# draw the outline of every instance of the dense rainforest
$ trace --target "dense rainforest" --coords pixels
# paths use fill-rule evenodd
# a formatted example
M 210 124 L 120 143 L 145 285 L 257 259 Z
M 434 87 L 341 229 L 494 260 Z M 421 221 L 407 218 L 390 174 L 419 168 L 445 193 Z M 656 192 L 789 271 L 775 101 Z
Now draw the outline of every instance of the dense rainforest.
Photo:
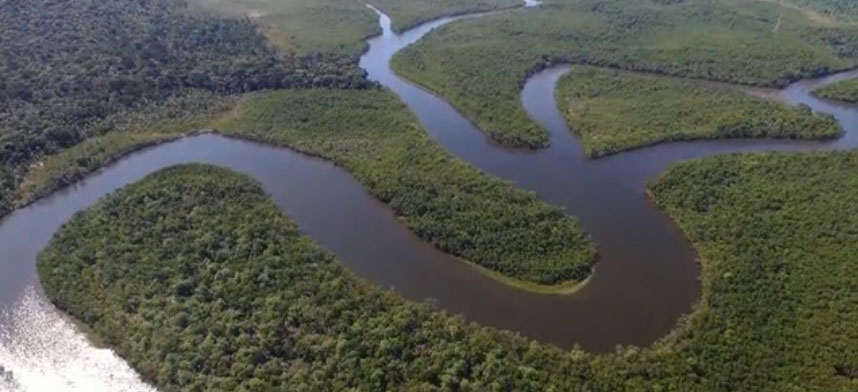
M 649 348 L 618 348 L 615 353 L 595 357 L 579 350 L 562 351 L 507 332 L 477 326 L 363 281 L 302 235 L 251 179 L 222 169 L 193 165 L 166 169 L 120 191 L 71 219 L 38 258 L 39 275 L 51 300 L 85 324 L 162 391 L 377 390 L 452 391 L 858 391 L 858 323 L 854 254 L 858 254 L 857 153 L 823 154 L 745 154 L 711 158 L 675 165 L 647 189 L 657 204 L 677 220 L 701 255 L 703 299 L 671 334 Z M 0 100 L 0 215 L 9 208 L 15 188 L 35 197 L 77 178 L 137 147 L 174 138 L 191 129 L 213 126 L 227 134 L 285 146 L 328 159 L 346 168 L 423 239 L 527 287 L 578 281 L 590 273 L 594 250 L 571 217 L 502 181 L 496 180 L 453 158 L 428 139 L 404 106 L 388 92 L 370 88 L 353 62 L 360 39 L 372 29 L 374 17 L 360 3 L 248 1 L 230 11 L 231 20 L 171 1 L 0 0 L 0 67 Z M 855 27 L 812 20 L 800 10 L 747 0 L 559 0 L 539 9 L 449 26 L 408 51 L 404 61 L 420 60 L 408 75 L 445 94 L 497 139 L 511 145 L 543 146 L 546 139 L 517 106 L 523 77 L 553 62 L 568 61 L 751 84 L 780 85 L 796 78 L 852 65 L 858 59 Z M 732 113 L 757 114 L 768 107 L 690 83 L 667 86 L 655 81 L 647 86 L 623 85 L 594 95 L 653 93 L 658 100 L 683 89 L 705 103 L 726 99 Z M 802 111 L 771 107 L 771 120 L 758 124 L 759 136 L 829 137 L 831 124 Z M 398 2 L 396 8 L 380 0 L 376 5 L 390 8 L 399 29 L 425 17 L 472 9 L 458 1 Z M 294 8 L 316 21 L 273 30 Z M 663 132 L 646 132 L 633 143 L 667 137 Z M 677 116 L 670 124 L 696 124 L 701 118 Z M 793 0 L 797 3 L 836 4 L 843 0 Z M 42 125 L 8 126 L 34 118 Z M 339 39 L 319 54 L 316 44 Z M 0 386 L 9 381 L 0 366 Z M 475 2 L 473 6 L 492 8 L 491 2 Z
M 106 113 L 103 119 L 85 125 L 79 140 L 52 147 L 49 151 L 31 151 L 30 160 L 39 159 L 39 164 L 15 166 L 7 163 L 4 181 L 7 199 L 1 212 L 8 211 L 13 199 L 18 203 L 31 201 L 82 178 L 87 174 L 133 150 L 179 137 L 192 129 L 216 128 L 235 136 L 260 140 L 322 156 L 346 167 L 381 200 L 391 205 L 413 231 L 440 249 L 464 257 L 510 283 L 545 291 L 566 290 L 589 275 L 596 256 L 594 247 L 572 218 L 559 209 L 538 200 L 534 195 L 514 189 L 511 184 L 495 180 L 450 156 L 429 140 L 414 118 L 392 94 L 376 89 L 343 88 L 339 89 L 302 88 L 242 96 L 230 88 L 177 88 L 173 93 L 166 89 L 145 90 L 142 104 L 117 113 Z M 285 56 L 268 47 L 248 22 L 212 17 L 195 8 L 172 7 L 150 12 L 200 24 L 223 23 L 228 26 L 240 26 L 257 46 L 235 50 L 243 59 L 255 50 L 279 61 L 302 61 L 303 57 Z M 234 65 L 228 51 L 221 54 L 201 54 Z M 194 55 L 192 51 L 175 59 L 177 67 L 185 66 L 184 57 Z M 157 65 L 151 61 L 142 65 L 150 74 Z M 363 87 L 368 84 L 362 78 L 359 84 L 333 87 Z M 213 64 L 194 63 L 200 70 Z M 32 133 L 33 137 L 49 138 L 48 134 Z M 95 130 L 91 124 L 110 126 Z M 144 20 L 143 27 L 155 22 Z
M 330 160 L 344 167 L 377 198 L 389 205 L 418 236 L 442 250 L 464 258 L 522 287 L 540 290 L 566 289 L 589 276 L 596 257 L 595 248 L 574 219 L 558 208 L 541 201 L 532 193 L 517 189 L 510 183 L 494 178 L 451 156 L 428 137 L 413 114 L 390 92 L 379 90 L 339 90 L 313 89 L 254 93 L 239 103 L 234 111 L 214 122 L 212 126 L 227 134 L 292 148 Z
M 178 123 L 172 120 L 162 125 L 151 123 L 141 132 L 117 132 L 90 139 L 43 160 L 43 165 L 28 172 L 19 191 L 26 201 L 42 196 L 78 179 L 129 151 L 179 137 L 187 129 L 214 128 L 228 135 L 278 145 L 330 160 L 344 167 L 377 198 L 389 205 L 412 231 L 438 248 L 462 257 L 482 267 L 494 277 L 526 289 L 552 292 L 568 290 L 590 275 L 596 256 L 595 247 L 576 222 L 561 209 L 545 203 L 532 194 L 477 170 L 450 155 L 429 139 L 414 117 L 392 93 L 378 89 L 345 90 L 316 88 L 255 92 L 219 105 L 230 109 L 224 112 L 213 105 L 200 116 L 189 117 Z M 202 99 L 194 102 L 210 104 Z
M 858 153 L 819 154 L 745 154 L 715 157 L 676 165 L 648 188 L 655 201 L 672 215 L 700 250 L 704 296 L 694 312 L 670 335 L 650 348 L 622 348 L 609 355 L 593 356 L 579 350 L 563 351 L 502 331 L 480 327 L 400 297 L 357 278 L 304 236 L 282 215 L 254 181 L 223 169 L 194 165 L 166 169 L 116 193 L 71 220 L 39 256 L 38 269 L 47 293 L 59 306 L 79 318 L 162 391 L 375 390 L 454 391 L 850 391 L 858 388 L 858 341 L 854 262 L 857 240 Z
M 582 146 L 591 158 L 660 142 L 695 139 L 755 137 L 815 139 L 833 138 L 841 134 L 839 123 L 830 115 L 814 114 L 807 106 L 791 107 L 785 104 L 753 96 L 739 89 L 707 82 L 633 73 L 585 66 L 575 66 L 558 81 L 556 93 L 558 104 L 566 119 L 580 138 Z
M 88 0 L 1 0 L 0 5 L 0 154 L 0 214 L 7 212 L 17 185 L 29 166 L 44 156 L 74 145 L 88 138 L 121 129 L 125 117 L 154 103 L 182 96 L 200 90 L 221 96 L 268 88 L 326 86 L 346 88 L 366 87 L 368 83 L 350 58 L 328 55 L 288 56 L 274 49 L 249 21 L 201 15 L 189 11 L 185 3 L 168 0 L 137 1 L 133 0 L 102 1 Z
M 442 95 L 498 142 L 510 146 L 540 147 L 548 143 L 547 133 L 526 115 L 520 103 L 520 88 L 528 76 L 554 63 L 566 62 L 684 77 L 753 85 L 782 86 L 794 80 L 854 66 L 858 61 L 858 25 L 832 25 L 812 20 L 799 10 L 774 3 L 746 0 L 629 1 L 625 0 L 556 0 L 536 8 L 459 22 L 439 29 L 394 56 L 393 65 L 396 72 Z

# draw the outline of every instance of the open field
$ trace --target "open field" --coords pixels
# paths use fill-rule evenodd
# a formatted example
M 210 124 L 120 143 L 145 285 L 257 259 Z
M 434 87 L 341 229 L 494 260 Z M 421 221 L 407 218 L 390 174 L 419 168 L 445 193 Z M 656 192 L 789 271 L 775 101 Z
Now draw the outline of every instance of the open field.
M 678 391 L 793 390 L 846 391 L 858 387 L 858 345 L 854 255 L 858 250 L 858 179 L 858 153 L 801 154 L 753 154 L 722 156 L 676 165 L 649 187 L 654 200 L 674 216 L 702 254 L 704 296 L 695 310 L 671 335 L 649 348 L 623 348 L 612 354 L 594 357 L 578 350 L 564 352 L 514 335 L 462 322 L 357 279 L 297 231 L 251 179 L 223 170 L 193 165 L 166 169 L 122 190 L 71 220 L 39 257 L 39 271 L 49 296 L 62 308 L 81 319 L 155 385 L 169 391 L 190 391 L 207 388 L 256 391 L 287 386 L 294 390 L 357 390 L 564 391 Z
M 569 73 L 559 80 L 556 93 L 561 110 L 574 132 L 578 135 L 587 154 L 595 157 L 614 153 L 628 149 L 666 141 L 737 137 L 749 138 L 756 137 L 813 139 L 833 138 L 840 134 L 840 127 L 831 116 L 812 114 L 809 109 L 797 108 L 751 96 L 739 90 L 706 82 L 648 75 L 583 66 L 574 66 Z
M 198 10 L 210 11 L 238 18 L 246 18 L 261 26 L 267 37 L 285 51 L 298 54 L 321 53 L 329 53 L 356 56 L 363 50 L 365 38 L 380 32 L 376 14 L 365 6 L 360 0 L 325 0 L 319 1 L 287 0 L 189 0 L 187 1 Z
M 393 57 L 393 68 L 400 74 L 439 93 L 464 113 L 495 139 L 508 146 L 540 147 L 548 143 L 546 133 L 527 116 L 519 102 L 519 88 L 529 75 L 551 63 L 570 62 L 677 76 L 755 85 L 781 86 L 793 80 L 849 67 L 858 62 L 858 26 L 830 27 L 810 20 L 800 11 L 769 3 L 741 0 L 688 0 L 680 2 L 566 0 L 549 3 L 539 8 L 459 22 L 440 29 Z

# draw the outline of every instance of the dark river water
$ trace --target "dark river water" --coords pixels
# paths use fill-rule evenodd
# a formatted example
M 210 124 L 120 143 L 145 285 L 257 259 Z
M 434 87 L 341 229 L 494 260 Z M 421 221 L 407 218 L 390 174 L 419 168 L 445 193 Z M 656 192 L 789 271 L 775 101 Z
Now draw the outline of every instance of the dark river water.
M 9 215 L 0 224 L 0 366 L 14 372 L 20 390 L 151 391 L 124 362 L 108 350 L 96 348 L 39 293 L 34 258 L 64 222 L 105 195 L 162 168 L 182 163 L 198 162 L 223 166 L 253 176 L 301 229 L 360 276 L 416 300 L 424 300 L 481 324 L 517 331 L 540 341 L 566 348 L 577 344 L 591 351 L 603 352 L 619 344 L 646 345 L 670 332 L 681 315 L 688 312 L 700 295 L 695 251 L 672 221 L 644 196 L 645 183 L 671 163 L 709 155 L 741 151 L 801 151 L 850 148 L 857 144 L 858 111 L 851 106 L 815 99 L 808 92 L 818 86 L 857 76 L 855 71 L 796 83 L 783 90 L 752 90 L 754 94 L 809 106 L 836 116 L 846 131 L 842 138 L 828 142 L 740 140 L 664 144 L 595 160 L 586 159 L 559 112 L 553 95 L 556 81 L 568 69 L 562 66 L 548 69 L 530 78 L 522 92 L 522 102 L 528 113 L 551 133 L 552 147 L 538 151 L 515 151 L 498 148 L 444 100 L 395 76 L 388 66 L 391 55 L 440 25 L 471 16 L 438 19 L 398 35 L 391 32 L 389 18 L 380 14 L 384 34 L 369 41 L 370 49 L 359 62 L 369 75 L 395 92 L 412 110 L 432 137 L 451 153 L 485 171 L 536 192 L 544 201 L 563 206 L 574 215 L 599 247 L 600 260 L 589 283 L 574 295 L 540 295 L 514 289 L 488 278 L 462 262 L 427 245 L 402 225 L 387 207 L 371 197 L 349 174 L 327 162 L 287 150 L 210 134 L 190 137 L 134 153 L 80 182 Z

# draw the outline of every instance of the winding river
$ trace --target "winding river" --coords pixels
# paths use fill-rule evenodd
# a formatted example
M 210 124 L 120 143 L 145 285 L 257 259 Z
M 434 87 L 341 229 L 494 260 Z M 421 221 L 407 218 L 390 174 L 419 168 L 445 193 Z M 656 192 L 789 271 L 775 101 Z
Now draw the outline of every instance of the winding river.
M 785 140 L 731 140 L 664 144 L 595 160 L 587 159 L 560 114 L 554 99 L 554 85 L 569 67 L 551 67 L 531 77 L 524 86 L 521 100 L 528 113 L 550 131 L 552 146 L 540 151 L 501 150 L 444 100 L 395 76 L 388 64 L 394 53 L 443 24 L 483 14 L 444 18 L 423 24 L 399 35 L 392 32 L 389 18 L 379 12 L 383 34 L 368 41 L 370 50 L 359 61 L 370 77 L 391 89 L 408 105 L 431 136 L 451 153 L 485 171 L 536 192 L 543 200 L 566 207 L 598 244 L 601 257 L 593 278 L 575 295 L 539 295 L 518 290 L 489 279 L 462 262 L 426 244 L 407 229 L 385 205 L 372 198 L 348 173 L 329 163 L 287 150 L 211 134 L 189 137 L 131 154 L 80 182 L 13 213 L 0 222 L 0 366 L 13 372 L 16 386 L 5 380 L 12 390 L 152 391 L 113 351 L 94 347 L 79 330 L 41 295 L 35 271 L 35 257 L 65 221 L 100 198 L 159 169 L 181 163 L 198 162 L 223 166 L 253 176 L 301 229 L 359 275 L 416 300 L 424 300 L 481 324 L 518 331 L 540 341 L 568 348 L 576 344 L 595 352 L 603 352 L 619 344 L 647 345 L 669 332 L 681 315 L 689 312 L 700 295 L 695 251 L 672 221 L 649 201 L 644 193 L 644 183 L 675 161 L 738 151 L 803 151 L 852 148 L 858 144 L 858 111 L 853 106 L 816 99 L 808 92 L 819 86 L 858 76 L 858 70 L 796 83 L 782 90 L 756 90 L 752 92 L 791 103 L 805 103 L 815 110 L 833 114 L 846 130 L 842 138 L 826 142 L 801 142 Z M 0 391 L 5 387 L 0 368 Z

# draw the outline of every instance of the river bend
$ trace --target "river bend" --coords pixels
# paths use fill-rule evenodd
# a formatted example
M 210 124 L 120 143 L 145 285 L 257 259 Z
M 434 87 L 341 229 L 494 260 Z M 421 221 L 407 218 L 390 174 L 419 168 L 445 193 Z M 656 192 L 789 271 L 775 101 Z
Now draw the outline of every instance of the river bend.
M 371 78 L 388 87 L 404 101 L 435 140 L 454 155 L 487 172 L 534 191 L 545 201 L 566 207 L 599 246 L 601 258 L 589 283 L 575 295 L 539 295 L 511 288 L 486 277 L 464 263 L 426 244 L 404 227 L 387 207 L 370 196 L 348 173 L 327 162 L 288 150 L 211 134 L 189 137 L 134 153 L 67 188 L 7 216 L 0 223 L 0 366 L 12 371 L 22 390 L 151 391 L 113 351 L 93 347 L 89 341 L 39 293 L 34 258 L 64 222 L 108 193 L 160 169 L 177 164 L 195 162 L 223 166 L 255 177 L 282 210 L 307 234 L 357 274 L 414 300 L 425 300 L 480 324 L 513 330 L 543 342 L 569 348 L 576 344 L 592 351 L 603 352 L 618 344 L 647 345 L 670 331 L 680 316 L 688 312 L 700 295 L 695 251 L 672 221 L 644 196 L 645 182 L 676 161 L 739 151 L 803 151 L 853 148 L 858 142 L 858 111 L 853 106 L 817 99 L 809 91 L 819 86 L 858 76 L 855 71 L 795 83 L 782 90 L 754 90 L 758 94 L 792 103 L 805 103 L 815 110 L 830 113 L 840 121 L 845 132 L 842 138 L 825 142 L 803 142 L 784 140 L 730 140 L 662 144 L 595 160 L 587 159 L 559 112 L 554 97 L 555 83 L 569 68 L 562 66 L 547 69 L 529 78 L 522 92 L 522 103 L 529 114 L 549 131 L 552 143 L 548 149 L 536 151 L 506 150 L 493 145 L 480 130 L 442 99 L 396 76 L 389 68 L 390 58 L 399 50 L 446 23 L 483 14 L 440 18 L 397 35 L 391 31 L 389 18 L 379 12 L 383 34 L 368 41 L 369 49 L 359 62 Z M 359 224 L 362 230 L 349 230 Z

